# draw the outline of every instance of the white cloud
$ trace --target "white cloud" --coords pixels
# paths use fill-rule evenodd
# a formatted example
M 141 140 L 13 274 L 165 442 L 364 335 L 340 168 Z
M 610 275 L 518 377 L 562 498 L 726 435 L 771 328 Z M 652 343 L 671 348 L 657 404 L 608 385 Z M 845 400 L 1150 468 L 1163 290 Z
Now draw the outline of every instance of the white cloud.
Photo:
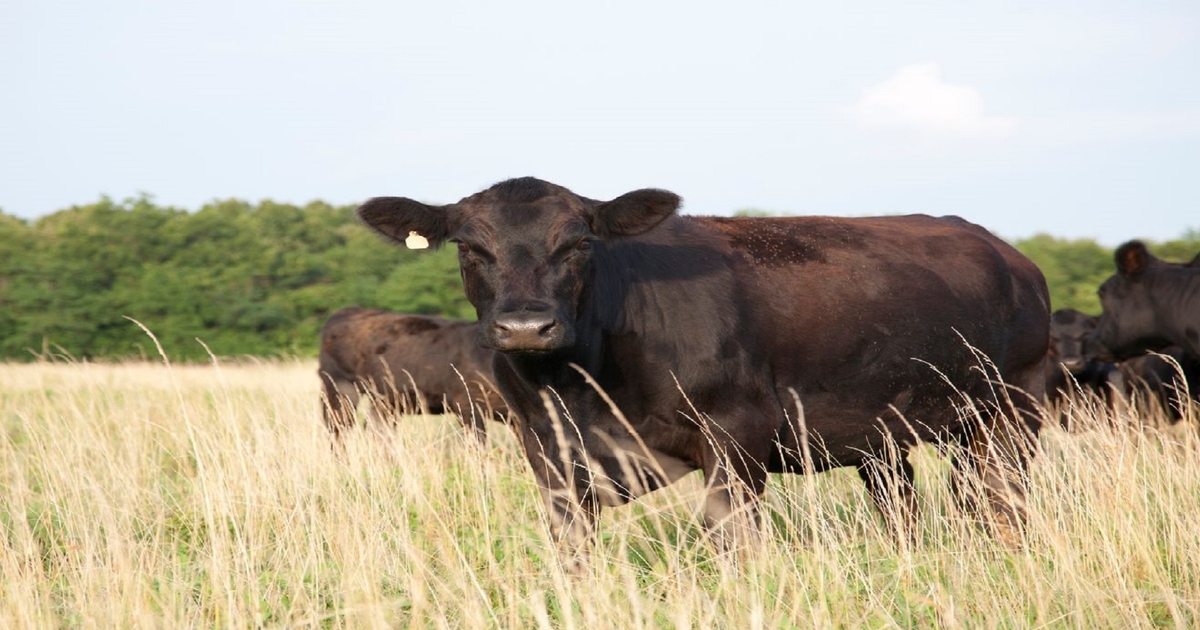
M 864 90 L 860 99 L 850 110 L 850 116 L 862 129 L 898 135 L 903 139 L 929 145 L 960 141 L 1003 139 L 1014 134 L 1018 125 L 1016 118 L 985 115 L 983 98 L 976 89 L 966 86 L 949 84 L 943 81 L 940 67 L 935 63 L 918 63 L 903 67 L 895 75 L 880 83 Z

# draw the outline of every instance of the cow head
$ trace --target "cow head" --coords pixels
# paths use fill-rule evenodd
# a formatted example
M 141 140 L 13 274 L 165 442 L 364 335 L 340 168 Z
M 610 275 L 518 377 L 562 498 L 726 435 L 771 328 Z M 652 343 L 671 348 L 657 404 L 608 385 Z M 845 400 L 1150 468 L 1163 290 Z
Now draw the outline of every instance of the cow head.
M 414 231 L 435 246 L 447 241 L 457 243 L 460 268 L 467 298 L 477 310 L 483 345 L 507 353 L 543 353 L 566 349 L 575 343 L 577 312 L 590 279 L 593 244 L 645 232 L 676 212 L 680 197 L 667 191 L 651 189 L 632 191 L 605 203 L 581 197 L 564 188 L 533 178 L 520 178 L 503 182 L 447 206 L 432 206 L 406 198 L 384 197 L 371 199 L 358 209 L 358 215 L 368 226 L 394 241 L 402 242 Z
M 1147 350 L 1157 350 L 1171 344 L 1156 332 L 1155 310 L 1151 300 L 1148 279 L 1154 269 L 1163 264 L 1139 241 L 1131 241 L 1120 246 L 1115 253 L 1117 272 L 1103 283 L 1098 292 L 1103 310 L 1095 331 L 1087 340 L 1085 352 L 1106 361 L 1120 360 L 1141 354 Z
M 1095 330 L 1098 319 L 1074 309 L 1059 309 L 1052 314 L 1050 328 L 1050 359 L 1076 375 L 1086 367 L 1088 359 L 1084 351 L 1084 343 L 1088 336 Z

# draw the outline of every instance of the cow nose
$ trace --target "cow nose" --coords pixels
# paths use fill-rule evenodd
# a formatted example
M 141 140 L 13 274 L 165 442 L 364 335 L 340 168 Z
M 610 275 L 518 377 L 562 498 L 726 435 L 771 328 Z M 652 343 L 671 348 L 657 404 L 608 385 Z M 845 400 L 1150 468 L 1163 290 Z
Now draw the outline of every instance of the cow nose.
M 490 328 L 491 336 L 496 349 L 502 351 L 544 351 L 556 348 L 561 344 L 563 327 L 549 312 L 527 311 L 502 314 L 494 320 Z
M 1071 372 L 1077 372 L 1083 369 L 1086 365 L 1086 360 L 1080 357 L 1076 357 L 1060 361 L 1061 365 Z

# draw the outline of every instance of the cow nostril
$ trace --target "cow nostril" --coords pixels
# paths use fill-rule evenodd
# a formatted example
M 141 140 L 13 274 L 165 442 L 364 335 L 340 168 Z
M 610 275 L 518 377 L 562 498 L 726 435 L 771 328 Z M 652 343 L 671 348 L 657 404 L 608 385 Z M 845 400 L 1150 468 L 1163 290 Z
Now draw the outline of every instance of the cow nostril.
M 542 313 L 530 312 L 520 312 L 503 316 L 492 322 L 489 328 L 496 343 L 507 348 L 518 348 L 535 349 L 552 345 L 558 342 L 562 336 L 563 324 L 553 317 Z

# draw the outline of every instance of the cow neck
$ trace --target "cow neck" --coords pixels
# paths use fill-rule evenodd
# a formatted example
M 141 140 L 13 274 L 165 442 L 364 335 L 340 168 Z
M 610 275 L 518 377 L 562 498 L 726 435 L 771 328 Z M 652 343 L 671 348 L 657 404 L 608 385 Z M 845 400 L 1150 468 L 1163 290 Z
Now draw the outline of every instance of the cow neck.
M 650 330 L 657 334 L 671 334 L 671 319 L 686 311 L 713 307 L 709 295 L 730 289 L 730 269 L 721 240 L 693 218 L 675 216 L 647 233 L 600 244 L 593 258 L 589 281 L 579 319 L 599 328 L 604 335 L 645 333 Z
M 620 245 L 602 244 L 596 247 L 592 263 L 587 270 L 588 276 L 575 324 L 582 337 L 594 341 L 605 334 L 620 331 L 625 325 L 625 305 L 633 280 L 629 261 L 622 257 Z
M 1185 267 L 1171 266 L 1164 269 L 1153 277 L 1152 293 L 1157 304 L 1155 310 L 1159 317 L 1160 326 L 1171 333 L 1170 337 L 1174 338 L 1173 342 L 1186 348 L 1192 354 L 1200 356 L 1200 269 Z

